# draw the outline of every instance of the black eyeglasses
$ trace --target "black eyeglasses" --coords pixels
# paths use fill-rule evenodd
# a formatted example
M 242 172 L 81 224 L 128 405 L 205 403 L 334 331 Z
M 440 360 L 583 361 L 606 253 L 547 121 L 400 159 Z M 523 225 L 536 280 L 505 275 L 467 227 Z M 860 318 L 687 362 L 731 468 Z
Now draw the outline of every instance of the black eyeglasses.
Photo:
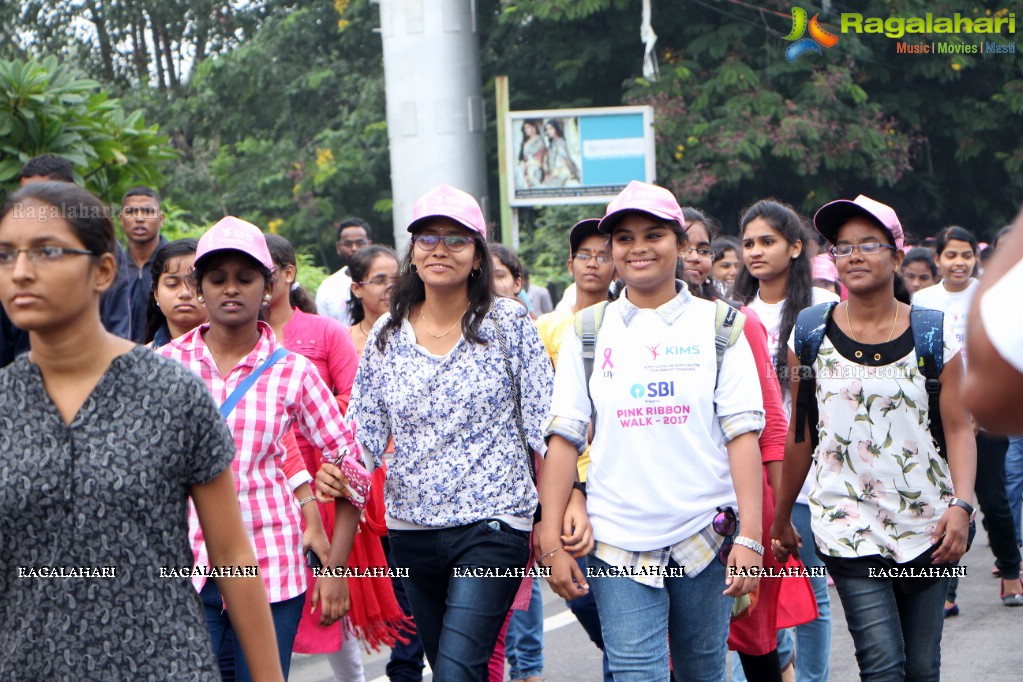
M 868 242 L 857 245 L 847 244 L 834 245 L 829 247 L 829 252 L 837 258 L 847 257 L 851 255 L 854 250 L 859 250 L 861 255 L 870 255 L 879 253 L 882 248 L 890 249 L 894 251 L 895 247 L 878 242 Z
M 447 249 L 453 252 L 458 252 L 463 250 L 473 241 L 470 237 L 455 235 L 444 235 L 422 234 L 413 237 L 413 243 L 420 248 L 427 251 L 431 251 L 435 249 L 440 242 L 443 241 Z
M 717 554 L 718 561 L 723 565 L 727 567 L 727 563 L 730 552 L 733 545 L 733 538 L 736 532 L 738 524 L 734 510 L 730 507 L 723 508 L 717 507 L 718 513 L 714 518 L 712 522 L 713 529 L 718 535 L 727 538 Z
M 379 286 L 393 286 L 397 279 L 396 277 L 383 275 L 379 275 L 377 276 L 365 281 L 355 282 L 364 286 L 368 285 Z
M 589 263 L 591 259 L 595 259 L 596 263 L 600 265 L 605 265 L 612 262 L 613 260 L 611 256 L 602 254 L 598 255 L 582 252 L 577 252 L 572 256 L 573 260 L 583 263 Z
M 66 255 L 82 255 L 93 256 L 98 255 L 91 251 L 57 246 L 41 246 L 19 249 L 6 248 L 0 250 L 0 267 L 10 267 L 14 265 L 22 251 L 26 254 L 30 262 L 34 264 L 51 264 L 59 261 Z
M 687 250 L 687 255 L 691 255 L 695 252 L 700 259 L 711 259 L 715 254 L 713 250 L 708 248 L 698 248 L 694 247 Z

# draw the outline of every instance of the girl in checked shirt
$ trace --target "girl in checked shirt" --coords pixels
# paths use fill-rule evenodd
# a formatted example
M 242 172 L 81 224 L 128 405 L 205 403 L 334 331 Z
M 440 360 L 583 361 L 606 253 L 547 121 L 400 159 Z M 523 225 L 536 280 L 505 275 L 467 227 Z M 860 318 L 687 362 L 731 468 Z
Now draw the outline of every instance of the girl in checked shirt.
M 343 420 L 336 401 L 311 362 L 294 352 L 265 367 L 226 418 L 238 451 L 232 465 L 245 526 L 253 546 L 270 603 L 283 671 L 288 674 L 292 648 L 308 584 L 303 565 L 303 540 L 299 516 L 307 505 L 315 513 L 312 495 L 296 503 L 289 480 L 280 467 L 286 451 L 283 439 L 293 425 L 331 462 L 355 442 Z M 156 351 L 185 365 L 202 379 L 222 406 L 245 379 L 262 368 L 279 347 L 270 326 L 259 320 L 259 312 L 271 297 L 273 262 L 260 229 L 230 215 L 214 225 L 199 241 L 193 276 L 199 296 L 209 310 L 209 322 L 162 347 Z M 353 488 L 351 501 L 338 499 L 333 542 L 324 559 L 327 567 L 343 566 L 347 560 L 370 477 L 350 456 L 343 465 Z M 335 622 L 348 611 L 349 599 L 344 577 L 322 577 L 316 581 L 311 602 L 324 625 Z M 199 575 L 192 579 L 202 598 L 214 651 L 218 651 L 231 630 L 218 588 Z M 192 513 L 190 535 L 196 565 L 203 568 L 209 561 L 203 536 Z M 250 674 L 240 649 L 234 648 L 235 679 L 250 680 Z M 221 654 L 222 671 L 231 657 Z

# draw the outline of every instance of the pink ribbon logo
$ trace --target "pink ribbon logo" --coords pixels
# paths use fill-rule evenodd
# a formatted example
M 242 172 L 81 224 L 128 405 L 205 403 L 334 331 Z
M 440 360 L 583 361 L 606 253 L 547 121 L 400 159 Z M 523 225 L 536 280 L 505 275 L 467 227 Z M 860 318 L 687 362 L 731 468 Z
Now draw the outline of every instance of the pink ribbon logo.
M 601 368 L 602 370 L 611 369 L 613 370 L 613 364 L 611 360 L 612 348 L 606 348 L 604 351 L 604 361 Z

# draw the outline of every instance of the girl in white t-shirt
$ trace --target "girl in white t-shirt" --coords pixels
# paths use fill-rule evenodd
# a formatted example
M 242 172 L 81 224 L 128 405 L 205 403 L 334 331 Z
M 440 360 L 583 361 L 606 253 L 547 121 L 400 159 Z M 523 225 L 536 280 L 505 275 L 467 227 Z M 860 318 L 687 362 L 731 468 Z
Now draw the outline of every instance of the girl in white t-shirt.
M 919 306 L 943 311 L 948 325 L 953 329 L 956 343 L 961 347 L 965 346 L 966 325 L 969 308 L 979 283 L 973 275 L 978 261 L 978 242 L 972 233 L 961 227 L 949 227 L 938 236 L 937 245 L 937 265 L 942 279 L 939 283 L 919 290 L 913 296 L 913 303 Z M 964 360 L 966 356 L 964 347 Z
M 609 204 L 599 229 L 610 234 L 615 267 L 627 285 L 619 300 L 606 305 L 596 340 L 593 372 L 587 384 L 579 335 L 568 333 L 561 347 L 548 429 L 548 451 L 540 486 L 544 514 L 540 532 L 540 561 L 552 570 L 550 585 L 564 599 L 578 598 L 592 588 L 601 618 L 604 642 L 612 673 L 618 682 L 667 681 L 669 654 L 677 680 L 724 680 L 724 655 L 733 597 L 743 597 L 757 585 L 755 570 L 762 565 L 760 456 L 757 437 L 764 424 L 763 404 L 752 350 L 742 334 L 724 352 L 719 370 L 715 350 L 715 304 L 691 296 L 686 285 L 675 280 L 676 262 L 689 246 L 682 212 L 670 191 L 634 180 Z M 585 576 L 563 547 L 564 530 L 560 521 L 576 477 L 576 460 L 586 446 L 592 408 L 595 418 L 587 484 L 587 506 L 596 544 Z M 735 522 L 735 507 L 742 522 L 741 535 Z
M 785 342 L 790 336 L 799 312 L 812 305 L 840 299 L 834 293 L 812 285 L 812 263 L 807 247 L 809 235 L 799 214 L 789 206 L 773 200 L 760 200 L 745 210 L 740 222 L 745 268 L 736 279 L 733 297 L 758 313 L 768 333 L 768 348 L 778 374 L 786 416 L 791 417 L 791 398 L 786 377 L 788 354 Z M 830 599 L 826 577 L 819 575 L 810 578 L 818 604 L 819 616 L 814 621 L 798 626 L 794 632 L 799 679 L 809 682 L 826 682 L 829 678 L 831 630 Z M 808 540 L 812 539 L 808 501 L 810 484 L 807 480 L 801 489 L 793 515 L 798 531 Z M 778 651 L 785 652 L 791 650 L 792 631 L 786 631 Z M 816 557 L 809 556 L 806 565 L 820 566 Z

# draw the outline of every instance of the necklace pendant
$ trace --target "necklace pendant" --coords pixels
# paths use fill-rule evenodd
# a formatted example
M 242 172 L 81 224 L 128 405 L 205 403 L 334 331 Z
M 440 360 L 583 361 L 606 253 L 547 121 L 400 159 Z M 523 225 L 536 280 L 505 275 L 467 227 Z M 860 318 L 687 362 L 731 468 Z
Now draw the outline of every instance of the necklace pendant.
M 854 356 L 858 359 L 862 358 L 863 354 L 862 350 L 857 350 L 854 352 Z

